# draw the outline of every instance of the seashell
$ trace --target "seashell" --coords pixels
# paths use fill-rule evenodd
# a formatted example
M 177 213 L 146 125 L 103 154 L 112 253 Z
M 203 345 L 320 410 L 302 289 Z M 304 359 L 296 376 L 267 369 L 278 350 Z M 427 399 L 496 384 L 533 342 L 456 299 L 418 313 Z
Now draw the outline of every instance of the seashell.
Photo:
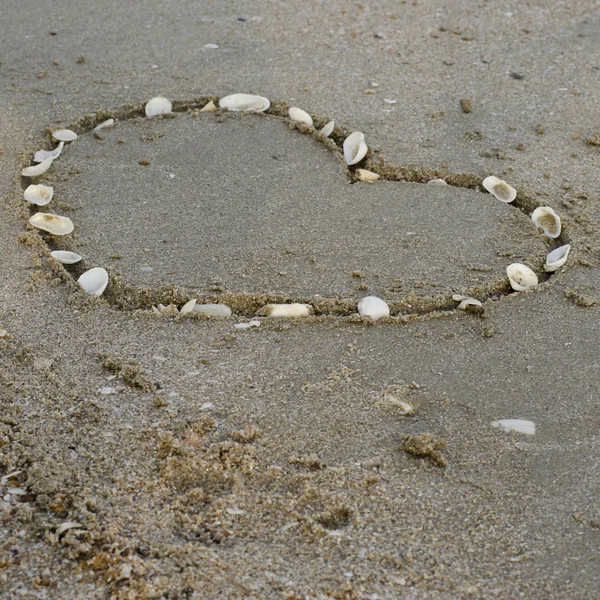
M 482 306 L 482 303 L 478 300 L 471 297 L 466 296 L 458 294 L 452 296 L 453 300 L 460 303 L 457 308 L 462 310 L 466 310 L 467 306 Z
M 24 199 L 27 201 L 40 206 L 45 206 L 53 199 L 53 188 L 51 187 L 40 184 L 38 185 L 29 185 L 24 192 Z
M 74 141 L 79 136 L 74 131 L 66 129 L 62 129 L 53 132 L 52 135 L 53 138 L 58 141 L 67 142 Z
M 435 178 L 437 179 L 432 179 L 428 181 L 427 180 L 427 184 L 433 185 L 444 186 L 448 186 L 448 184 L 445 180 L 440 178 Z
M 374 182 L 380 179 L 380 175 L 371 171 L 363 169 L 356 169 L 356 175 L 358 180 L 364 182 Z
M 73 231 L 74 227 L 73 223 L 69 218 L 60 216 L 54 214 L 38 212 L 30 217 L 29 222 L 32 225 L 37 228 L 48 232 L 54 235 L 65 235 L 69 234 Z
M 100 130 L 114 126 L 115 120 L 111 118 L 104 121 L 98 125 L 92 130 L 95 132 L 100 131 Z
M 196 299 L 192 299 L 183 305 L 179 311 L 179 314 L 183 315 L 188 314 L 192 312 L 196 304 L 197 300 Z
M 503 419 L 491 423 L 492 427 L 502 429 L 506 432 L 516 432 L 528 435 L 535 435 L 535 423 L 531 421 L 520 419 Z
M 45 173 L 50 167 L 54 159 L 50 157 L 44 160 L 36 165 L 27 167 L 22 170 L 22 176 L 27 177 L 37 177 Z
M 270 304 L 266 305 L 257 311 L 257 315 L 271 317 L 286 317 L 290 318 L 297 317 L 304 317 L 309 316 L 312 312 L 312 306 L 309 304 L 292 303 L 290 304 Z
M 330 120 L 320 131 L 320 133 L 326 138 L 330 136 L 333 132 L 335 124 L 335 120 Z
M 289 117 L 294 121 L 306 124 L 307 126 L 312 127 L 313 125 L 313 120 L 311 116 L 305 111 L 297 107 L 291 107 L 288 111 Z
M 202 305 L 196 305 L 194 308 L 194 312 L 196 312 L 210 316 L 223 317 L 231 317 L 232 313 L 231 309 L 227 306 L 223 304 L 206 304 Z
M 206 104 L 201 110 L 200 108 L 200 112 L 213 112 L 217 110 L 217 108 L 212 100 Z
M 555 271 L 564 265 L 568 257 L 571 247 L 570 243 L 559 247 L 550 252 L 547 256 L 545 266 L 545 272 L 553 272 Z
M 74 264 L 82 260 L 81 256 L 74 252 L 66 251 L 52 251 L 51 254 L 52 257 L 59 262 L 65 264 Z
M 242 111 L 265 112 L 270 106 L 270 101 L 266 98 L 261 96 L 237 93 L 238 94 L 232 94 L 220 99 L 219 104 L 220 107 L 231 111 Z
M 145 112 L 146 116 L 150 117 L 155 116 L 162 114 L 166 114 L 171 113 L 172 109 L 172 103 L 168 99 L 161 96 L 157 96 L 148 101 L 145 106 Z
M 80 528 L 83 526 L 78 522 L 64 522 L 57 528 L 56 533 L 59 537 L 61 535 L 70 529 L 76 528 Z
M 156 311 L 154 306 L 152 311 L 158 312 L 162 316 L 171 317 L 175 317 L 179 315 L 179 311 L 175 304 L 170 304 L 166 306 L 160 303 Z
M 348 136 L 343 143 L 343 147 L 344 157 L 347 165 L 353 165 L 361 161 L 366 155 L 368 151 L 368 148 L 365 142 L 365 138 L 362 132 L 357 131 Z
M 248 322 L 237 323 L 233 325 L 234 329 L 241 330 L 247 330 L 247 329 L 259 327 L 261 323 L 259 320 L 252 320 Z
M 557 213 L 550 207 L 539 207 L 535 209 L 531 216 L 532 221 L 538 228 L 542 228 L 547 236 L 554 239 L 560 236 L 561 230 L 561 220 Z
M 99 267 L 95 267 L 81 274 L 78 280 L 79 285 L 88 293 L 94 295 L 101 296 L 107 286 L 109 278 L 107 271 L 103 268 Z
M 522 264 L 518 263 L 513 263 L 508 266 L 506 270 L 512 289 L 516 291 L 525 291 L 532 287 L 536 286 L 538 283 L 538 278 L 534 271 Z
M 509 185 L 504 181 L 494 176 L 489 176 L 483 180 L 482 184 L 485 189 L 499 200 L 506 203 L 511 203 L 516 197 L 518 191 Z
M 33 160 L 33 162 L 40 163 L 47 159 L 47 158 L 51 158 L 55 159 L 59 157 L 61 153 L 64 146 L 64 142 L 62 140 L 57 147 L 53 150 L 49 151 L 44 150 L 40 150 L 35 153 Z
M 361 316 L 365 316 L 375 320 L 385 317 L 390 317 L 390 310 L 388 304 L 380 298 L 373 296 L 368 296 L 361 299 L 358 304 L 358 311 Z

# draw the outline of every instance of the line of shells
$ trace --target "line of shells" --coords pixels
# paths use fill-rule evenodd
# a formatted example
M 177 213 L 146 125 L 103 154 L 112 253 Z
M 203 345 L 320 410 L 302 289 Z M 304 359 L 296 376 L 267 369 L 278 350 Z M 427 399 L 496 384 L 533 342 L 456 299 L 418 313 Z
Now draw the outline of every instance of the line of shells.
M 49 170 L 54 160 L 59 158 L 66 144 L 76 141 L 78 134 L 70 129 L 60 129 L 52 132 L 52 138 L 59 143 L 53 150 L 38 150 L 33 157 L 34 165 L 24 168 L 21 173 L 24 178 L 38 178 Z M 196 299 L 192 299 L 179 308 L 175 304 L 152 306 L 152 312 L 160 316 L 175 317 L 194 313 L 214 317 L 232 317 L 232 310 L 224 304 L 198 304 Z M 268 110 L 271 104 L 268 98 L 257 95 L 237 93 L 219 99 L 219 108 L 227 111 L 260 113 Z M 32 226 L 55 236 L 64 236 L 73 232 L 74 224 L 69 218 L 51 213 L 35 212 L 28 221 Z M 559 238 L 562 228 L 560 216 L 549 206 L 539 206 L 531 214 L 532 223 L 551 239 Z M 538 285 L 538 275 L 529 267 L 520 263 L 512 263 L 505 269 L 512 289 L 517 292 L 524 292 Z M 258 311 L 256 316 L 271 317 L 300 318 L 310 316 L 314 310 L 310 304 L 289 303 L 285 304 L 268 304 Z M 358 165 L 367 155 L 368 151 L 364 133 L 355 131 L 345 138 L 342 146 L 344 160 L 348 166 Z M 103 267 L 93 267 L 82 274 L 76 281 L 87 294 L 102 296 L 109 282 L 108 272 Z M 359 315 L 376 321 L 390 316 L 390 307 L 383 299 L 373 296 L 367 296 L 358 301 L 357 310 Z M 502 203 L 511 203 L 517 198 L 517 190 L 506 182 L 494 176 L 489 176 L 482 180 L 482 187 Z M 54 188 L 36 182 L 24 190 L 24 200 L 33 205 L 42 207 L 49 205 L 54 196 Z M 570 243 L 556 248 L 548 253 L 544 267 L 546 272 L 554 272 L 566 263 L 571 249 Z M 157 96 L 145 103 L 145 114 L 149 118 L 172 113 L 172 101 L 162 96 Z M 288 113 L 289 119 L 308 128 L 315 127 L 310 113 L 298 107 L 290 107 Z M 51 252 L 52 258 L 66 266 L 80 262 L 84 258 L 75 252 L 56 250 Z M 452 298 L 461 310 L 481 310 L 482 302 L 478 299 L 456 294 Z M 367 169 L 355 168 L 355 176 L 358 181 L 372 183 L 380 179 L 380 175 Z M 334 132 L 335 123 L 332 119 L 318 132 L 324 139 Z M 114 126 L 116 121 L 111 117 L 94 127 L 94 132 Z M 254 319 L 248 323 L 237 323 L 236 328 L 246 329 L 260 325 L 260 321 Z M 212 112 L 218 110 L 214 102 L 210 101 L 199 112 Z M 426 182 L 431 185 L 448 186 L 447 181 L 439 178 Z

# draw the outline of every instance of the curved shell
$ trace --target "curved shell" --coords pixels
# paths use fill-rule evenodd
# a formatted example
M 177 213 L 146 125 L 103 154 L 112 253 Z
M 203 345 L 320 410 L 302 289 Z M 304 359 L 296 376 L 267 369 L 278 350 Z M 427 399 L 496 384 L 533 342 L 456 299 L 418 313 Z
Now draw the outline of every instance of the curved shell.
M 74 264 L 82 260 L 81 256 L 74 252 L 66 251 L 52 251 L 51 254 L 52 257 L 59 262 L 65 264 Z
M 67 142 L 74 141 L 78 136 L 74 131 L 66 129 L 62 129 L 52 132 L 52 136 L 55 140 L 63 142 Z
M 155 116 L 162 114 L 166 114 L 171 113 L 172 109 L 172 105 L 171 101 L 166 98 L 161 96 L 157 96 L 148 101 L 145 106 L 145 112 L 146 116 L 150 117 Z
M 538 278 L 534 271 L 525 265 L 518 263 L 513 263 L 508 266 L 506 270 L 512 289 L 516 291 L 525 291 L 537 285 L 538 283 Z
M 368 296 L 361 299 L 358 304 L 358 311 L 361 316 L 365 316 L 375 320 L 385 317 L 390 317 L 390 310 L 388 304 L 383 300 L 374 296 Z
M 311 116 L 304 110 L 297 107 L 291 107 L 288 111 L 289 117 L 294 121 L 306 124 L 307 126 L 312 127 L 313 125 L 313 120 Z
M 366 155 L 368 151 L 368 148 L 366 144 L 364 134 L 361 132 L 357 131 L 348 136 L 343 143 L 343 147 L 344 157 L 347 165 L 354 165 L 361 161 Z
M 543 206 L 535 209 L 531 216 L 531 218 L 536 227 L 543 229 L 546 236 L 554 239 L 560 236 L 561 230 L 561 220 L 559 216 L 551 207 Z
M 466 310 L 468 306 L 473 306 L 480 307 L 482 306 L 482 302 L 478 300 L 471 297 L 466 296 L 457 294 L 452 296 L 453 300 L 459 302 L 459 304 L 457 308 L 462 310 Z
M 515 200 L 517 193 L 516 189 L 511 186 L 504 181 L 494 176 L 489 176 L 483 180 L 482 184 L 485 189 L 499 200 L 506 203 L 510 203 Z
M 96 132 L 106 128 L 112 127 L 116 121 L 112 118 L 111 118 L 104 121 L 95 127 L 94 127 L 93 131 Z
M 198 313 L 204 314 L 209 316 L 224 317 L 232 317 L 232 310 L 227 306 L 223 304 L 204 304 L 200 305 L 196 304 L 193 310 Z
M 33 162 L 40 163 L 49 158 L 55 159 L 59 157 L 61 153 L 64 146 L 64 142 L 62 140 L 57 147 L 53 150 L 49 151 L 44 150 L 40 150 L 35 153 L 33 160 Z
M 330 120 L 320 131 L 320 133 L 326 138 L 330 136 L 333 132 L 335 124 L 335 120 Z
M 102 295 L 107 286 L 109 277 L 107 271 L 103 268 L 99 267 L 95 267 L 81 274 L 78 280 L 79 285 L 84 289 L 84 291 L 90 294 L 98 296 Z
M 444 186 L 448 186 L 448 184 L 445 180 L 440 178 L 435 178 L 437 179 L 432 179 L 428 181 L 427 180 L 427 184 L 433 185 Z
M 312 306 L 308 304 L 294 303 L 289 304 L 270 304 L 263 307 L 256 314 L 260 316 L 277 317 L 285 317 L 289 318 L 298 317 L 304 317 L 309 316 L 312 312 Z
M 215 102 L 211 100 L 198 112 L 213 112 L 217 110 L 217 108 L 214 103 Z
M 270 101 L 266 98 L 261 96 L 238 93 L 221 98 L 219 102 L 219 107 L 232 111 L 242 111 L 265 112 L 270 106 Z
M 54 214 L 38 212 L 30 217 L 29 222 L 32 225 L 37 228 L 48 232 L 54 235 L 65 235 L 69 234 L 73 231 L 74 227 L 73 223 L 69 218 L 60 216 Z
M 544 266 L 546 272 L 554 272 L 565 264 L 568 258 L 571 247 L 571 244 L 566 244 L 555 249 L 548 254 L 546 259 L 545 268 Z
M 192 299 L 183 305 L 179 311 L 180 315 L 184 315 L 192 312 L 196 304 L 197 300 L 196 299 Z
M 371 171 L 363 169 L 356 169 L 356 175 L 357 179 L 362 182 L 374 182 L 380 179 L 380 175 Z
M 53 199 L 53 187 L 37 184 L 39 185 L 29 185 L 24 192 L 24 199 L 27 201 L 40 206 L 45 206 Z
M 50 167 L 54 159 L 50 157 L 44 160 L 36 165 L 27 167 L 22 170 L 21 174 L 25 177 L 37 177 L 45 173 Z

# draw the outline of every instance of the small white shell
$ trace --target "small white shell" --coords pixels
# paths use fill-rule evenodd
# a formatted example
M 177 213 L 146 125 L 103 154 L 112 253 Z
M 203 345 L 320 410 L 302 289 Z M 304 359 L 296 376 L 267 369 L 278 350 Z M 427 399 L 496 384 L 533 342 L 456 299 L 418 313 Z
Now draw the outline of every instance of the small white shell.
M 51 254 L 52 257 L 59 262 L 65 264 L 74 264 L 82 260 L 81 256 L 74 252 L 66 251 L 52 251 Z
M 24 199 L 27 201 L 40 206 L 45 206 L 53 199 L 53 187 L 40 184 L 38 185 L 29 185 L 24 192 Z
M 196 305 L 194 308 L 194 312 L 196 312 L 210 316 L 225 317 L 231 317 L 232 313 L 231 309 L 227 306 L 223 304 L 205 304 L 201 305 Z
M 427 184 L 433 185 L 444 186 L 448 186 L 448 184 L 445 180 L 440 178 L 435 178 L 437 179 L 434 179 L 427 181 Z
M 66 129 L 62 129 L 53 132 L 52 135 L 53 138 L 58 141 L 67 142 L 74 141 L 78 136 L 74 131 Z
M 525 265 L 518 263 L 513 263 L 508 266 L 506 270 L 512 289 L 516 291 L 525 291 L 532 287 L 536 286 L 538 283 L 538 278 L 534 271 Z
M 536 227 L 543 229 L 546 236 L 554 239 L 560 236 L 561 230 L 561 220 L 557 213 L 550 207 L 537 207 L 532 214 L 531 218 Z
M 48 232 L 54 235 L 66 235 L 72 232 L 74 228 L 72 221 L 69 218 L 60 216 L 54 214 L 38 212 L 30 217 L 29 222 L 32 225 L 37 228 Z
M 464 296 L 460 295 L 453 295 L 453 300 L 459 302 L 458 309 L 465 310 L 469 306 L 478 306 L 479 308 L 483 304 L 478 300 L 471 297 Z
M 115 120 L 111 118 L 104 121 L 98 125 L 92 130 L 95 132 L 100 131 L 100 130 L 114 126 Z
M 261 321 L 257 320 L 252 320 L 248 322 L 237 323 L 233 325 L 234 329 L 241 330 L 247 330 L 247 329 L 259 327 L 261 323 Z
M 512 202 L 516 197 L 517 193 L 516 189 L 512 187 L 504 181 L 494 176 L 489 176 L 483 180 L 482 184 L 485 189 L 499 200 L 506 203 Z
M 217 108 L 212 100 L 211 99 L 201 110 L 200 108 L 200 112 L 213 112 L 217 110 Z
M 550 252 L 547 256 L 545 266 L 545 272 L 554 272 L 565 264 L 569 255 L 569 253 L 572 245 L 568 244 L 559 247 Z
M 195 299 L 191 299 L 186 303 L 182 306 L 179 312 L 182 315 L 184 315 L 192 312 L 196 304 L 197 300 Z
M 358 304 L 358 311 L 361 316 L 366 316 L 376 320 L 385 317 L 389 317 L 390 311 L 388 304 L 383 300 L 374 296 L 368 296 L 361 299 Z
M 289 117 L 294 121 L 303 123 L 310 127 L 314 126 L 313 125 L 313 120 L 311 116 L 304 110 L 297 107 L 291 107 L 288 111 Z
M 232 94 L 220 99 L 219 104 L 220 107 L 231 111 L 242 111 L 265 112 L 270 106 L 270 101 L 266 98 L 261 96 L 237 93 L 238 94 Z
M 492 427 L 496 428 L 500 428 L 506 432 L 516 432 L 528 435 L 535 435 L 535 423 L 531 421 L 519 419 L 503 419 L 491 423 Z
M 24 168 L 21 173 L 23 177 L 37 177 L 45 173 L 50 167 L 54 159 L 50 157 L 44 160 L 36 165 Z
M 362 182 L 374 182 L 380 179 L 380 175 L 371 171 L 363 169 L 357 169 L 356 172 L 357 179 Z
M 57 147 L 53 150 L 49 151 L 44 150 L 40 150 L 35 153 L 33 160 L 33 162 L 40 163 L 50 157 L 54 159 L 58 158 L 60 155 L 64 146 L 64 142 L 61 141 Z
M 334 129 L 335 124 L 335 120 L 330 120 L 320 131 L 320 133 L 326 138 L 330 136 Z
M 353 165 L 361 161 L 366 155 L 368 151 L 368 148 L 366 144 L 364 134 L 361 132 L 357 131 L 348 136 L 345 140 L 343 144 L 344 157 L 347 165 Z
M 145 106 L 145 112 L 146 116 L 150 117 L 162 114 L 166 114 L 171 113 L 172 109 L 172 104 L 170 100 L 161 96 L 157 96 L 148 101 Z
M 289 304 L 270 304 L 263 307 L 257 312 L 258 315 L 272 317 L 286 317 L 290 318 L 299 317 L 304 317 L 309 316 L 312 312 L 312 306 L 308 304 L 294 303 Z
M 95 267 L 81 274 L 78 280 L 79 285 L 88 293 L 94 295 L 101 296 L 107 286 L 109 277 L 107 271 L 103 268 L 99 267 Z

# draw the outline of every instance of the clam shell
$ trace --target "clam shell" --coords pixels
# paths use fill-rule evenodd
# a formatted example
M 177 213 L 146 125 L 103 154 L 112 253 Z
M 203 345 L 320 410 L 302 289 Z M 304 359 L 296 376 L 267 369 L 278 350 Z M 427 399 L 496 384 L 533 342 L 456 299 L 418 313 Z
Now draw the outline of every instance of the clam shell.
M 535 423 L 531 421 L 520 419 L 503 419 L 491 423 L 492 427 L 501 429 L 506 432 L 516 432 L 528 435 L 535 435 Z
M 512 187 L 504 181 L 494 176 L 489 176 L 483 180 L 482 184 L 485 189 L 499 200 L 506 203 L 512 202 L 516 197 L 517 193 L 516 189 Z
M 74 252 L 66 251 L 52 251 L 51 254 L 52 257 L 59 262 L 65 264 L 74 264 L 82 260 L 81 256 Z
M 320 131 L 320 133 L 326 138 L 330 136 L 333 132 L 335 124 L 335 120 L 330 120 Z
M 197 300 L 196 299 L 192 299 L 183 305 L 179 311 L 180 315 L 184 315 L 192 312 L 196 304 Z
M 53 199 L 53 187 L 37 184 L 39 185 L 29 185 L 24 192 L 24 199 L 27 201 L 40 206 L 45 206 Z
M 65 143 L 61 141 L 58 146 L 54 149 L 50 151 L 42 150 L 37 151 L 34 156 L 33 162 L 40 163 L 47 159 L 47 158 L 51 158 L 55 159 L 59 157 L 61 153 Z
M 266 98 L 261 96 L 238 93 L 236 94 L 232 94 L 220 99 L 219 104 L 220 107 L 231 111 L 242 111 L 265 112 L 270 106 L 270 101 Z
M 289 117 L 294 121 L 306 124 L 307 126 L 312 127 L 313 125 L 313 120 L 311 116 L 304 110 L 297 107 L 291 107 L 288 111 Z
M 361 299 L 358 304 L 358 311 L 361 316 L 365 316 L 377 320 L 381 318 L 390 316 L 390 310 L 388 304 L 383 300 L 374 296 L 368 296 Z
M 60 216 L 54 214 L 38 212 L 30 217 L 29 222 L 32 225 L 37 228 L 48 232 L 54 235 L 65 235 L 69 234 L 73 231 L 74 227 L 73 223 L 69 218 Z
M 103 268 L 99 267 L 95 267 L 81 274 L 78 280 L 79 285 L 84 289 L 84 291 L 90 294 L 98 296 L 102 295 L 107 286 L 109 277 L 107 271 Z
M 37 177 L 45 173 L 50 167 L 54 159 L 50 157 L 44 160 L 36 165 L 27 167 L 22 170 L 21 174 L 25 177 Z
M 78 136 L 74 131 L 66 129 L 62 129 L 53 132 L 52 135 L 53 138 L 58 141 L 67 142 L 74 141 Z
M 468 297 L 461 300 L 457 308 L 461 310 L 466 310 L 468 306 L 474 306 L 481 307 L 482 305 L 481 301 L 478 300 L 470 297 Z
M 166 114 L 171 113 L 172 109 L 172 105 L 171 101 L 166 98 L 161 96 L 157 96 L 148 101 L 145 106 L 145 112 L 146 116 L 150 117 L 162 114 Z
M 371 171 L 363 169 L 356 169 L 356 175 L 357 179 L 362 182 L 374 182 L 380 179 L 380 175 Z
M 114 126 L 115 120 L 111 118 L 104 121 L 98 125 L 92 130 L 95 132 L 100 131 L 100 130 Z
M 366 155 L 368 151 L 368 148 L 366 144 L 364 134 L 361 132 L 357 131 L 348 136 L 343 143 L 343 147 L 344 157 L 347 165 L 354 165 L 361 161 Z
M 443 186 L 447 186 L 448 184 L 445 180 L 440 178 L 435 178 L 437 179 L 432 179 L 428 181 L 427 180 L 427 184 L 434 185 Z
M 543 206 L 535 209 L 531 216 L 531 218 L 536 227 L 543 229 L 546 236 L 554 239 L 559 237 L 561 232 L 561 220 L 557 213 L 552 208 L 547 206 Z
M 231 317 L 232 313 L 231 308 L 223 304 L 204 304 L 202 305 L 196 305 L 194 308 L 194 312 L 196 312 L 210 316 L 225 317 Z
M 217 108 L 212 100 L 206 104 L 201 110 L 200 108 L 200 112 L 213 112 L 217 110 Z
M 546 272 L 554 272 L 565 264 L 567 260 L 571 248 L 571 244 L 566 244 L 555 249 L 548 254 L 546 259 L 545 268 L 544 266 Z
M 256 314 L 260 316 L 277 317 L 285 317 L 289 318 L 309 316 L 312 312 L 312 306 L 308 304 L 293 303 L 289 304 L 269 304 L 261 308 Z
M 512 289 L 516 291 L 525 291 L 538 284 L 538 278 L 534 271 L 525 265 L 518 263 L 513 263 L 508 266 L 506 270 Z

